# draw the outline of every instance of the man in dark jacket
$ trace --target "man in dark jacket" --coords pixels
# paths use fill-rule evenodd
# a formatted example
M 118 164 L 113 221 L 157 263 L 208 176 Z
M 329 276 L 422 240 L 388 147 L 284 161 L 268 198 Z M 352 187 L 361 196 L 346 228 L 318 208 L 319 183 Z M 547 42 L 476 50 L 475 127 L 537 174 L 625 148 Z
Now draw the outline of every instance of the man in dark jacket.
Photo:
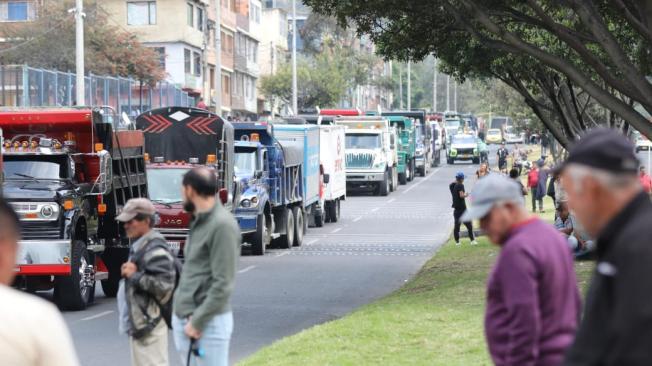
M 168 329 L 162 313 L 162 307 L 170 304 L 176 279 L 176 270 L 173 257 L 163 236 L 153 229 L 155 222 L 155 208 L 149 200 L 144 198 L 136 198 L 128 201 L 116 219 L 123 223 L 127 236 L 134 241 L 130 249 L 129 259 L 120 269 L 125 281 L 121 282 L 118 297 L 120 317 L 120 329 L 130 335 L 131 365 L 168 365 Z
M 570 206 L 578 220 L 590 236 L 597 238 L 597 263 L 588 293 L 583 319 L 573 345 L 567 355 L 565 365 L 606 365 L 621 366 L 652 365 L 652 247 L 649 242 L 652 237 L 652 205 L 649 198 L 643 191 L 637 179 L 638 162 L 632 145 L 624 136 L 613 130 L 597 129 L 584 136 L 570 150 L 568 159 L 559 169 L 562 173 L 562 184 L 567 195 Z
M 545 167 L 545 163 L 543 159 L 542 159 L 537 162 L 538 170 L 538 176 L 536 192 L 536 199 L 539 203 L 539 212 L 542 213 L 544 212 L 543 204 L 543 200 L 547 193 L 548 170 Z

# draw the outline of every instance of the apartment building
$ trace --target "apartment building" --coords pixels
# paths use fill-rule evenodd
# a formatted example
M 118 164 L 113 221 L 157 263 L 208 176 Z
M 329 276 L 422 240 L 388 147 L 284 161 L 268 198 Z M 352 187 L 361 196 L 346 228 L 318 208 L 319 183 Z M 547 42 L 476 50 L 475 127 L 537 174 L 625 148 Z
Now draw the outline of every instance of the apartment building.
M 288 15 L 286 10 L 274 1 L 268 0 L 263 3 L 264 8 L 262 12 L 262 17 L 258 63 L 261 76 L 272 75 L 277 72 L 280 66 L 288 60 Z M 266 112 L 275 111 L 277 103 L 267 98 L 259 92 L 259 100 L 261 103 L 258 109 Z
M 38 6 L 42 1 L 32 0 L 8 1 L 4 0 L 0 2 L 0 22 L 6 23 L 7 22 L 25 22 L 34 20 L 36 18 Z
M 258 62 L 258 52 L 260 27 L 262 15 L 262 3 L 258 0 L 236 0 L 236 25 L 234 59 L 234 76 L 232 82 L 232 107 L 233 115 L 238 118 L 243 120 L 248 119 L 255 119 L 258 112 L 258 105 L 256 85 L 259 73 Z

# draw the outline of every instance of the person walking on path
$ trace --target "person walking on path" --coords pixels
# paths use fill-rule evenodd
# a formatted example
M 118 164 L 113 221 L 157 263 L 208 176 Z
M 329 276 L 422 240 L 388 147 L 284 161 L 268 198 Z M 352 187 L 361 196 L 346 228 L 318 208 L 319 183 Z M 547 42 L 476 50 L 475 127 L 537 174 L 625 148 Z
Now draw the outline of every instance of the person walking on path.
M 540 141 L 541 145 L 541 157 L 544 158 L 547 156 L 550 143 L 547 133 L 543 132 L 541 135 Z
M 75 366 L 79 364 L 70 335 L 59 310 L 50 303 L 36 296 L 24 293 L 10 287 L 15 277 L 16 260 L 18 253 L 18 242 L 20 233 L 18 216 L 7 202 L 0 198 L 0 339 L 0 364 L 5 365 L 36 366 Z
M 499 170 L 502 174 L 506 171 L 507 165 L 507 157 L 509 156 L 509 152 L 506 148 L 504 141 L 501 146 L 497 151 L 498 163 Z
M 548 182 L 548 171 L 545 167 L 545 161 L 542 159 L 537 162 L 538 170 L 538 176 L 536 190 L 536 199 L 539 204 L 539 212 L 544 214 L 543 200 L 547 194 Z
M 572 259 L 565 240 L 552 226 L 537 218 L 530 216 L 525 208 L 521 192 L 517 184 L 502 175 L 490 175 L 476 183 L 471 195 L 473 204 L 461 217 L 462 221 L 480 220 L 480 225 L 491 241 L 501 248 L 487 283 L 487 302 L 485 314 L 485 330 L 488 346 L 493 361 L 497 366 L 524 365 L 556 366 L 562 363 L 565 352 L 572 342 L 577 325 L 581 306 Z
M 238 225 L 234 217 L 215 197 L 218 189 L 216 172 L 203 166 L 188 171 L 183 178 L 184 209 L 194 216 L 184 251 L 185 259 L 183 270 L 174 298 L 173 331 L 176 347 L 185 366 L 194 346 L 204 352 L 202 358 L 192 357 L 191 365 L 228 366 L 230 340 L 233 329 L 233 318 L 230 301 L 234 285 L 235 272 L 240 249 L 241 236 Z
M 134 241 L 130 249 L 129 260 L 122 265 L 121 272 L 123 279 L 120 284 L 118 295 L 120 330 L 130 336 L 131 364 L 135 366 L 160 365 L 168 365 L 168 327 L 163 310 L 165 306 L 170 307 L 176 279 L 176 271 L 175 260 L 164 237 L 153 229 L 156 219 L 156 209 L 147 198 L 136 198 L 128 201 L 116 219 L 123 224 L 127 236 Z
M 639 170 L 639 179 L 640 183 L 643 188 L 644 191 L 648 194 L 652 193 L 652 180 L 648 174 L 647 174 L 644 166 L 641 166 Z
M 532 212 L 536 212 L 536 203 L 539 202 L 539 209 L 542 210 L 543 202 L 537 198 L 538 186 L 539 173 L 539 169 L 537 164 L 535 164 L 528 173 L 527 185 L 530 190 L 531 198 Z
M 462 223 L 459 219 L 466 209 L 466 202 L 465 200 L 468 195 L 465 190 L 464 183 L 465 175 L 461 172 L 456 173 L 456 180 L 449 185 L 452 196 L 452 206 L 454 210 L 454 228 L 453 233 L 456 245 L 460 247 L 460 228 Z M 472 246 L 477 244 L 473 231 L 472 222 L 468 221 L 463 223 L 467 229 Z
M 623 365 L 652 365 L 652 310 L 652 247 L 649 242 L 652 237 L 652 204 L 649 197 L 643 190 L 637 177 L 639 163 L 634 151 L 634 147 L 628 139 L 614 130 L 600 128 L 588 133 L 569 149 L 568 159 L 557 169 L 562 175 L 562 184 L 567 194 L 569 204 L 577 219 L 589 236 L 597 239 L 597 263 L 590 283 L 582 322 L 565 361 L 565 366 L 590 365 L 618 366 Z

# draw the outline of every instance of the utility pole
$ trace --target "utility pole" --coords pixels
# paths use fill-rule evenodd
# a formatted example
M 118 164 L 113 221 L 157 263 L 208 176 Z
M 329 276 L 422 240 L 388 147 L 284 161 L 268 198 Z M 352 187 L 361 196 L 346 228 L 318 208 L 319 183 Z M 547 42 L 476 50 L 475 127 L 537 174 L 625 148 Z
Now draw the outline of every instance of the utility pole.
M 458 103 L 457 92 L 457 81 L 454 81 L 454 109 L 457 113 L 457 108 L 458 106 L 457 101 Z
M 411 62 L 412 61 L 408 60 L 407 67 L 407 109 L 411 111 Z
M 75 104 L 81 106 L 86 105 L 85 98 L 85 85 L 84 46 L 84 23 L 83 18 L 85 14 L 83 12 L 83 0 L 76 0 L 75 16 L 76 28 L 76 100 Z
M 447 83 L 446 102 L 446 109 L 447 111 L 451 111 L 450 104 L 450 75 L 447 75 Z
M 403 90 L 402 71 L 400 64 L 399 67 L 399 93 L 400 103 L 399 107 L 402 111 L 403 107 Z
M 434 68 L 433 87 L 433 112 L 437 112 L 437 78 L 438 74 L 437 65 L 437 60 L 435 57 L 434 62 Z
M 293 114 L 296 115 L 298 114 L 298 101 L 297 78 L 297 60 L 296 39 L 297 35 L 296 20 L 296 0 L 292 0 L 292 104 Z
M 215 88 L 214 92 L 215 102 L 215 106 L 216 114 L 221 115 L 222 113 L 222 84 L 221 61 L 221 0 L 215 0 L 215 18 L 216 16 L 215 25 L 215 43 L 216 43 L 215 47 L 216 51 L 215 60 L 215 65 L 214 84 Z

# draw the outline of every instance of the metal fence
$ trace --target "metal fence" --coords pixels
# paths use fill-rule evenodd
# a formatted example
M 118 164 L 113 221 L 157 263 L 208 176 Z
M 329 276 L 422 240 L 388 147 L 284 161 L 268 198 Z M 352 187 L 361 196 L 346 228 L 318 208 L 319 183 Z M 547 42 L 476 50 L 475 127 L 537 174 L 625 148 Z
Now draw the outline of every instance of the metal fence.
M 176 86 L 165 81 L 159 82 L 154 87 L 129 78 L 91 75 L 85 77 L 85 97 L 87 106 L 111 106 L 120 114 L 125 111 L 130 117 L 134 117 L 141 113 L 150 109 L 168 106 L 195 106 L 195 99 Z M 71 106 L 76 105 L 75 97 L 76 93 L 76 78 L 74 73 L 64 72 L 33 68 L 25 65 L 0 66 L 0 105 L 18 107 L 41 106 Z

